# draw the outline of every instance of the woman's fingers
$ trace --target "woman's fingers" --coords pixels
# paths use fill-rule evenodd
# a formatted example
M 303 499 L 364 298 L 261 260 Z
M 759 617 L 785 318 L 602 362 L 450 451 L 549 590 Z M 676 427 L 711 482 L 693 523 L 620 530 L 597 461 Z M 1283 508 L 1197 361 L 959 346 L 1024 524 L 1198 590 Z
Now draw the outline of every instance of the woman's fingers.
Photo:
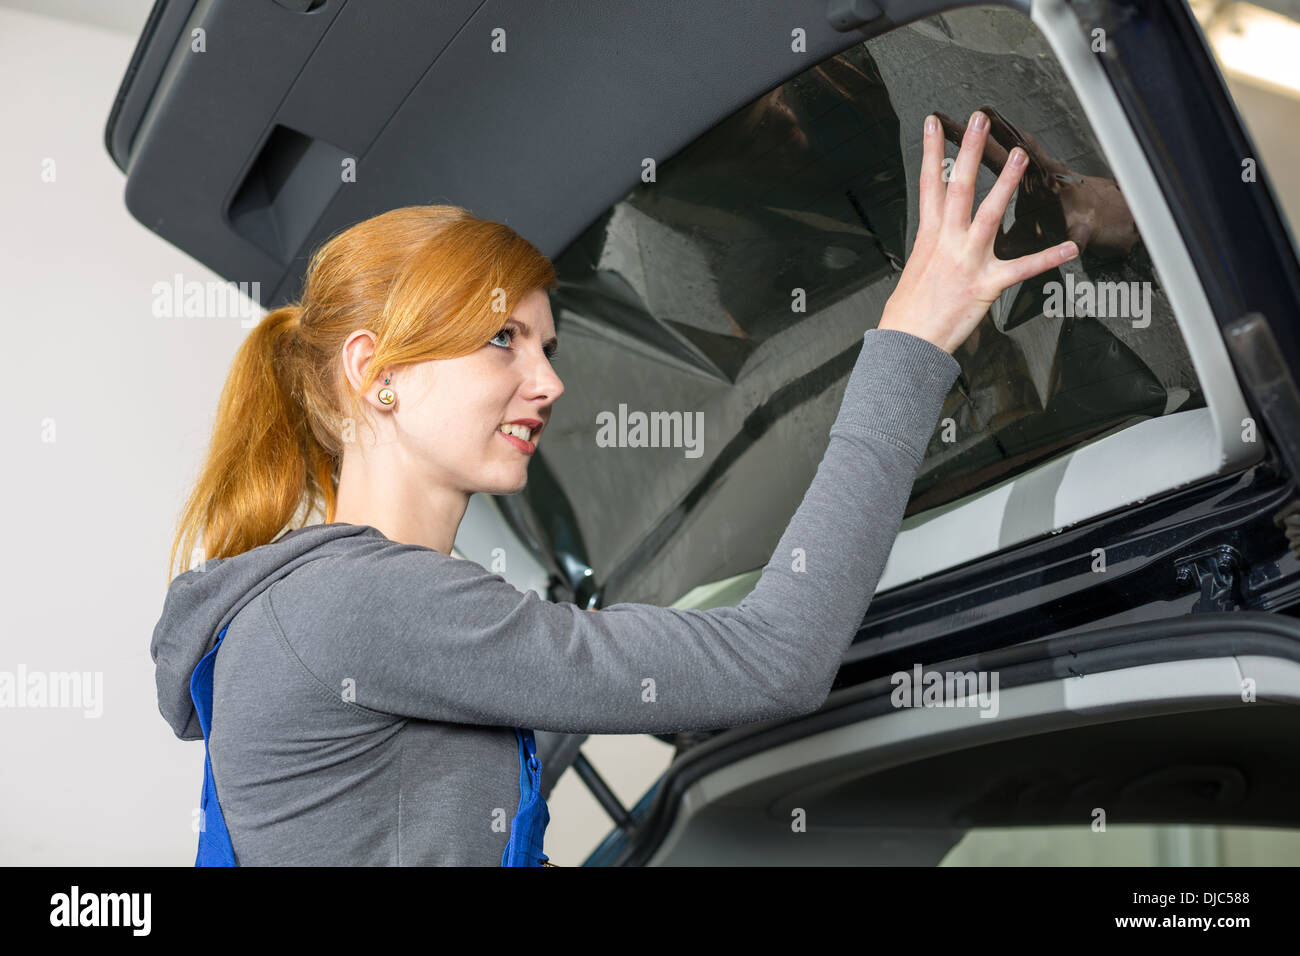
M 942 179 L 942 164 L 944 156 L 944 138 L 937 119 L 932 113 L 924 120 L 923 145 L 923 155 L 921 167 L 917 242 L 919 243 L 937 233 L 942 219 L 944 204 L 944 185 Z
M 981 203 L 972 222 L 967 238 L 968 244 L 978 250 L 990 254 L 993 242 L 1001 228 L 1007 207 L 1027 167 L 1027 154 L 1023 149 L 1016 147 L 1005 164 L 993 187 Z
M 1078 248 L 1073 242 L 1067 241 L 1042 251 L 1010 260 L 992 260 L 989 267 L 1000 290 L 1004 290 L 1018 283 L 1033 277 L 1074 258 L 1078 255 Z
M 968 124 L 947 190 L 944 203 L 943 224 L 944 228 L 955 229 L 964 235 L 970 224 L 976 178 L 980 165 L 984 143 L 988 134 L 988 118 L 981 112 L 976 110 Z
M 1031 162 L 1026 147 L 1018 145 L 1007 153 L 1000 144 L 993 144 L 1000 171 L 994 185 L 971 220 L 977 177 L 990 141 L 992 123 L 987 111 L 976 109 L 962 133 L 961 144 L 949 181 L 945 184 L 943 174 L 945 143 L 960 128 L 948 117 L 937 111 L 925 117 L 924 125 L 917 236 L 910 262 L 931 257 L 940 234 L 963 240 L 943 249 L 965 249 L 962 259 L 977 271 L 980 287 L 996 285 L 998 292 L 1038 275 L 1078 255 L 1079 246 L 1068 241 L 1016 259 L 1002 261 L 994 256 L 993 248 L 1008 206 Z M 1028 143 L 1028 136 L 1018 134 L 1015 138 Z
M 1000 173 L 1006 160 L 1008 148 L 1003 146 L 999 140 L 999 127 L 992 108 L 987 106 L 978 108 L 991 118 L 990 135 L 985 141 L 982 158 L 982 163 L 996 175 Z M 940 120 L 945 138 L 960 149 L 966 129 L 966 125 L 958 124 L 940 110 L 934 113 Z M 1011 146 L 1019 144 L 1013 140 Z

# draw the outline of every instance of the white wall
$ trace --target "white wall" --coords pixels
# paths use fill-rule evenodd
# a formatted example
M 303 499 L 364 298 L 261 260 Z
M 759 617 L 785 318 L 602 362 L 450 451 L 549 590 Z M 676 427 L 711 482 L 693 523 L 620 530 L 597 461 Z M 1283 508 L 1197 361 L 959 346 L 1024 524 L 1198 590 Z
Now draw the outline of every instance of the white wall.
M 221 379 L 223 358 L 231 355 L 243 333 L 237 321 L 161 320 L 151 317 L 151 285 L 176 271 L 197 279 L 216 278 L 130 218 L 123 201 L 124 178 L 102 145 L 105 122 L 136 41 L 130 34 L 0 7 L 0 126 L 6 135 L 0 154 L 0 301 L 9 367 L 4 379 L 4 500 L 9 544 L 4 559 L 0 670 L 103 672 L 103 715 L 97 719 L 60 709 L 0 709 L 0 761 L 7 784 L 0 788 L 0 864 L 184 864 L 195 835 L 187 831 L 202 779 L 202 750 L 176 740 L 158 713 L 148 646 L 164 590 L 169 537 L 186 481 L 199 457 Z M 53 159 L 55 182 L 42 182 L 45 161 Z
M 0 865 L 192 865 L 197 839 L 190 822 L 202 783 L 203 745 L 177 740 L 158 712 L 149 642 L 162 605 L 173 524 L 203 454 L 227 367 L 245 333 L 238 318 L 154 318 L 152 284 L 180 272 L 187 281 L 221 279 L 140 225 L 124 208 L 124 179 L 102 144 L 107 117 L 151 3 L 123 0 L 109 19 L 75 20 L 77 4 L 67 0 L 50 8 L 60 19 L 32 12 L 17 0 L 0 7 L 0 124 L 6 143 L 0 154 L 0 326 L 5 334 L 3 494 L 6 536 L 0 608 L 0 670 L 102 672 L 102 717 L 86 718 L 80 710 L 0 708 Z M 611 826 L 570 771 L 552 794 L 547 851 L 561 865 L 578 864 Z M 585 751 L 628 805 L 645 790 L 666 762 L 671 748 L 649 737 L 605 737 L 590 741 Z M 54 160 L 54 182 L 42 181 L 46 160 Z

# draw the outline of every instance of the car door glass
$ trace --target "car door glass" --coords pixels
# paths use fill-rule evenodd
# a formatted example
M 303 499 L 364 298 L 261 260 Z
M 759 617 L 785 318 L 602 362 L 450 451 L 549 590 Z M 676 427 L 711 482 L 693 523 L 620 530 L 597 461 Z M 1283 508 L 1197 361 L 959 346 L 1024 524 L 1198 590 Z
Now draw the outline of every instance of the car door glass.
M 542 480 L 528 482 L 527 501 L 552 539 L 581 544 L 585 561 L 608 575 L 607 600 L 670 602 L 695 585 L 764 565 L 815 472 L 865 329 L 874 326 L 904 264 L 915 231 L 923 117 L 935 111 L 956 140 L 973 109 L 984 108 L 995 121 L 985 163 L 995 166 L 1014 145 L 1026 146 L 1032 160 L 994 250 L 1008 259 L 1075 237 L 1084 246 L 1081 257 L 1007 290 L 956 355 L 964 370 L 947 398 L 915 481 L 907 515 L 946 505 L 1089 441 L 1148 419 L 1206 406 L 1199 381 L 1149 256 L 1087 119 L 1047 41 L 1028 17 L 1012 8 L 968 7 L 924 19 L 848 48 L 753 100 L 667 159 L 555 258 L 560 281 L 551 301 L 563 347 L 557 367 L 568 388 L 541 448 Z M 699 418 L 698 447 L 600 447 L 592 438 L 599 415 L 624 419 L 634 411 Z M 979 173 L 977 204 L 997 178 L 987 164 Z M 690 523 L 691 548 L 674 543 L 674 534 Z

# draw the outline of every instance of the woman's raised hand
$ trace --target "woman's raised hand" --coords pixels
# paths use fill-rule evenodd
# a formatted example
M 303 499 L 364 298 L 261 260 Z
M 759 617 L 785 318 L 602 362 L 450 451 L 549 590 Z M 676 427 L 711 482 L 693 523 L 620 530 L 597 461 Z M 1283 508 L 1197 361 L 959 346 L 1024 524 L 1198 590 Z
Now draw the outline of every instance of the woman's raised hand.
M 1000 230 L 1005 210 L 1027 166 L 1025 151 L 1017 146 L 972 220 L 971 215 L 977 175 L 989 129 L 988 117 L 976 110 L 967 127 L 948 185 L 943 182 L 944 135 L 935 116 L 926 116 L 920 188 L 918 233 L 899 282 L 886 303 L 878 329 L 897 329 L 925 339 L 951 354 L 971 333 L 1003 290 L 1075 257 L 1079 250 L 1070 241 L 1013 260 L 998 260 L 993 253 L 994 240 Z

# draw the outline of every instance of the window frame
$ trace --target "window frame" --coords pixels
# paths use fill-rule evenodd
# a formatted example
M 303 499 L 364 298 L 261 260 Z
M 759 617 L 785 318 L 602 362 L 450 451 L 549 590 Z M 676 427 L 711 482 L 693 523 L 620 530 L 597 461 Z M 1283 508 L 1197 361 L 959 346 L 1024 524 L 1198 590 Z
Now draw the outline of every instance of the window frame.
M 982 490 L 903 519 L 875 593 L 879 594 L 1202 481 L 1246 469 L 1266 456 L 1262 435 L 1252 443 L 1241 441 L 1242 421 L 1251 416 L 1202 281 L 1135 132 L 1073 12 L 1063 0 L 1036 0 L 1027 15 L 1019 4 L 992 0 L 979 4 L 961 4 L 926 16 L 969 6 L 1000 6 L 1030 17 L 1054 53 L 1132 213 L 1200 383 L 1206 406 L 1146 420 L 1083 444 Z M 675 607 L 712 606 L 721 592 L 737 600 L 755 584 L 762 569 L 697 586 L 675 603 Z

